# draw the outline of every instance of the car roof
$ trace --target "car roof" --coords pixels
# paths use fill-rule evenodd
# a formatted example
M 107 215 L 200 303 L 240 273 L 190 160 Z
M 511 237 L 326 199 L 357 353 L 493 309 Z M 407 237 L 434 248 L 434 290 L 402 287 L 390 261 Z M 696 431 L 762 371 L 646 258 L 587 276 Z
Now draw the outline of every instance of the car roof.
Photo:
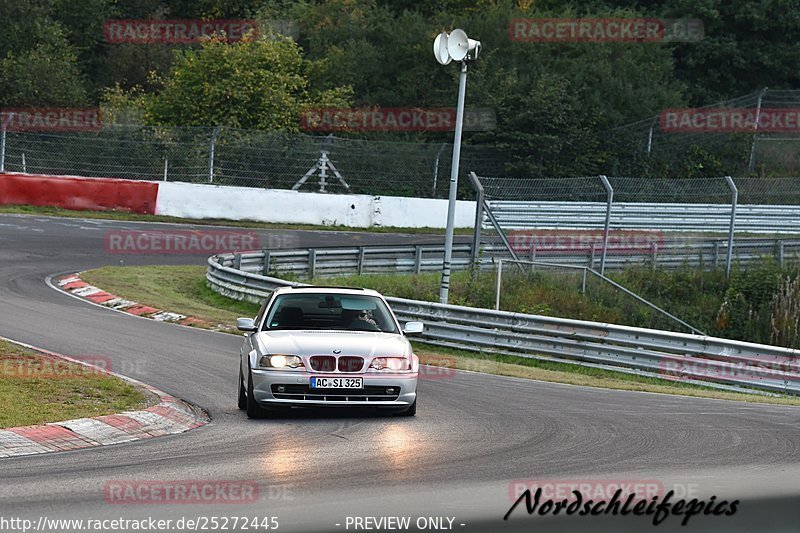
M 363 295 L 382 297 L 382 295 L 377 291 L 369 289 L 351 287 L 331 286 L 291 286 L 287 287 L 282 287 L 275 290 L 275 294 L 296 293 L 298 294 L 309 293 Z

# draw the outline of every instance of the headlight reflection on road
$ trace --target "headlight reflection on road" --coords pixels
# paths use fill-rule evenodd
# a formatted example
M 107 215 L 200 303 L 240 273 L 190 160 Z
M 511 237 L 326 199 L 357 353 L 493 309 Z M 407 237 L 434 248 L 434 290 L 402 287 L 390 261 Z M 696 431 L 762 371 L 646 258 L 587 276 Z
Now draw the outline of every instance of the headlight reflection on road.
M 262 462 L 266 473 L 270 479 L 282 480 L 285 479 L 290 479 L 299 471 L 306 467 L 302 454 L 302 449 L 297 447 L 294 443 L 290 445 L 287 443 L 275 442 L 269 444 Z
M 396 422 L 388 425 L 382 430 L 378 439 L 381 452 L 380 456 L 394 468 L 400 470 L 411 465 L 414 458 L 420 457 L 425 451 L 425 442 L 416 431 L 407 424 Z

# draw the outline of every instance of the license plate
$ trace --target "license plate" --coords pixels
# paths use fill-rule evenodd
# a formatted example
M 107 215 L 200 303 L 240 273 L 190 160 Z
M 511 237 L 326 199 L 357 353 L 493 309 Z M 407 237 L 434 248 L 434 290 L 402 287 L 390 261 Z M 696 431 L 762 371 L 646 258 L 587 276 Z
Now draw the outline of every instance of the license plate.
M 363 389 L 363 378 L 325 378 L 311 377 L 310 386 L 313 389 L 325 388 L 326 389 Z

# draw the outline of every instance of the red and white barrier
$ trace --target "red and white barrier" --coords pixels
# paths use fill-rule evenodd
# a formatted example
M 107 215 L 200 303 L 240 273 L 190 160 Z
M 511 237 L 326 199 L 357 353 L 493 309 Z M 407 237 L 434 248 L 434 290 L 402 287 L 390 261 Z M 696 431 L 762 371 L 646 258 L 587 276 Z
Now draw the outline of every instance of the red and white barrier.
M 361 228 L 380 227 L 422 227 L 445 228 L 447 216 L 447 200 L 439 199 L 367 195 L 333 194 L 172 182 L 137 181 L 116 179 L 0 173 L 0 205 L 23 205 L 50 206 L 76 210 L 118 210 L 136 213 L 172 216 L 180 218 L 246 220 L 273 223 L 305 224 Z M 475 212 L 475 201 L 459 201 L 456 208 L 455 227 L 473 227 Z
M 57 207 L 74 210 L 117 210 L 143 214 L 155 214 L 158 192 L 158 182 L 123 180 L 103 178 L 89 178 L 3 173 L 0 177 L 0 205 L 28 205 Z

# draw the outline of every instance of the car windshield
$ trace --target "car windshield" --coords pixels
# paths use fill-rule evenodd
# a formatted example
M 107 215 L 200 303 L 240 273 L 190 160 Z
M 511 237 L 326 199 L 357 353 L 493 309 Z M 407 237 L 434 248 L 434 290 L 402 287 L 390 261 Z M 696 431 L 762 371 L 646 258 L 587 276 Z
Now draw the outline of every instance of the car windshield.
M 263 330 L 310 329 L 397 333 L 397 326 L 388 308 L 380 298 L 368 295 L 335 294 L 329 293 L 300 293 L 296 294 L 284 294 L 277 296 L 269 312 L 263 327 Z

